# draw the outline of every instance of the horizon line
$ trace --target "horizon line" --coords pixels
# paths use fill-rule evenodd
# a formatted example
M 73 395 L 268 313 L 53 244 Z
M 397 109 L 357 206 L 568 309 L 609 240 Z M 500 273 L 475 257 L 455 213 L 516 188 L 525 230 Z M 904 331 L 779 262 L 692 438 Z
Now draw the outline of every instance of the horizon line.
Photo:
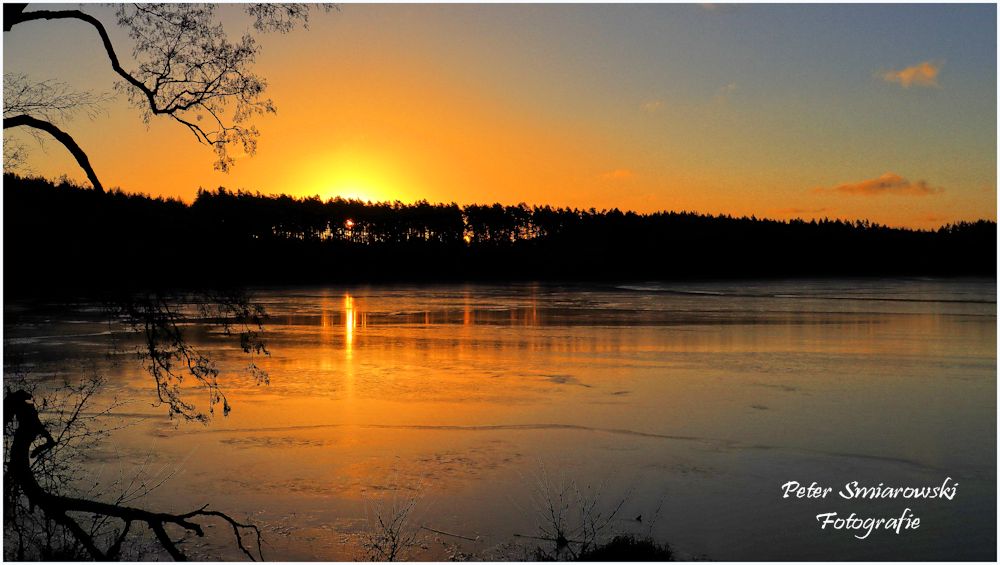
M 386 200 L 375 200 L 337 195 L 324 198 L 320 194 L 306 195 L 297 195 L 285 193 L 265 193 L 257 189 L 240 188 L 234 189 L 220 185 L 213 190 L 199 186 L 195 194 L 225 192 L 263 198 L 289 198 L 299 202 L 316 199 L 325 204 L 337 201 L 367 205 L 396 204 L 411 206 L 423 203 L 433 206 L 482 206 L 525 207 L 529 209 L 550 209 L 577 212 L 606 214 L 617 211 L 623 214 L 633 214 L 641 217 L 662 214 L 692 215 L 703 217 L 739 220 L 764 221 L 787 224 L 797 221 L 806 223 L 817 222 L 840 222 L 852 225 L 867 223 L 872 227 L 919 232 L 933 232 L 952 226 L 982 222 L 997 223 L 996 219 L 981 217 L 974 219 L 961 219 L 940 223 L 937 227 L 923 228 L 885 224 L 866 218 L 832 217 L 828 216 L 807 218 L 800 216 L 783 219 L 753 214 L 737 216 L 726 212 L 713 213 L 693 210 L 661 209 L 645 212 L 616 207 L 598 209 L 592 206 L 588 208 L 564 205 L 544 204 L 529 204 L 524 201 L 514 204 L 506 204 L 496 201 L 489 203 L 472 202 L 460 203 L 455 200 L 448 202 L 441 201 L 433 202 L 425 198 L 407 202 L 400 199 Z M 40 175 L 23 175 L 13 172 L 4 172 L 3 175 L 29 180 L 39 180 L 58 187 L 64 184 L 79 190 L 94 190 L 63 174 L 58 180 Z M 106 193 L 117 193 L 129 196 L 139 196 L 155 200 L 172 201 L 190 206 L 194 204 L 178 196 L 153 195 L 143 191 L 129 191 L 117 185 L 106 189 Z

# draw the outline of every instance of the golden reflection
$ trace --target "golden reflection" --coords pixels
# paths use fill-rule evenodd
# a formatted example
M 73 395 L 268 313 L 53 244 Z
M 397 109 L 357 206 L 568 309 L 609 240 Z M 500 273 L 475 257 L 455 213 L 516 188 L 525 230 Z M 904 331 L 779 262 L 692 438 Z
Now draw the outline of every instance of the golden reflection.
M 352 357 L 356 344 L 356 333 L 358 329 L 366 327 L 368 317 L 367 312 L 364 311 L 363 304 L 358 304 L 354 297 L 349 293 L 345 291 L 343 302 L 344 345 L 345 352 L 345 356 L 348 360 Z
M 347 358 L 351 358 L 353 350 L 355 322 L 356 323 L 355 315 L 354 300 L 350 293 L 345 293 L 344 302 L 345 339 L 345 352 Z
M 355 336 L 355 329 L 357 322 L 357 312 L 354 299 L 349 293 L 345 292 L 343 301 L 344 317 L 344 350 L 345 354 L 344 377 L 343 381 L 345 398 L 350 402 L 346 408 L 349 413 L 353 413 L 355 394 L 355 381 L 354 366 L 352 362 Z

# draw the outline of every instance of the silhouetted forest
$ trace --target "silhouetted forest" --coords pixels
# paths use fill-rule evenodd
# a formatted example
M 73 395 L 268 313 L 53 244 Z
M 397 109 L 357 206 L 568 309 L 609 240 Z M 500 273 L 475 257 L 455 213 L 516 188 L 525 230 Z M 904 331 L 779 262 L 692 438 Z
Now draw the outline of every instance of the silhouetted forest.
M 783 221 L 677 212 L 642 214 L 610 210 L 491 205 L 369 203 L 353 200 L 272 196 L 224 190 L 200 191 L 194 203 L 113 191 L 101 193 L 68 184 L 4 175 L 5 283 L 9 293 L 168 285 L 178 287 L 226 284 L 303 284 L 337 282 L 483 280 L 553 280 L 574 281 L 827 276 L 996 276 L 996 222 L 982 221 L 945 226 L 933 232 L 891 228 L 863 221 Z

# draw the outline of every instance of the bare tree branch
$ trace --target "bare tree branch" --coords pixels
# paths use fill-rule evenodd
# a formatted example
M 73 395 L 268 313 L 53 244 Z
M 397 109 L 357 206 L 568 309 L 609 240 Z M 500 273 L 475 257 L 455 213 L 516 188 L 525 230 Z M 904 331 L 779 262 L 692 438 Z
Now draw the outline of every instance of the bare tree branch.
M 43 131 L 51 135 L 69 150 L 85 173 L 93 186 L 99 192 L 103 192 L 104 188 L 85 153 L 71 136 L 50 122 L 27 115 L 22 114 L 9 117 L 5 115 L 3 119 L 3 129 L 25 126 Z
M 187 341 L 182 330 L 183 323 L 195 314 L 220 327 L 225 334 L 238 334 L 242 351 L 252 357 L 248 369 L 257 384 L 268 384 L 268 375 L 253 362 L 253 357 L 269 355 L 262 333 L 267 314 L 263 306 L 252 301 L 243 290 L 205 291 L 198 296 L 173 296 L 157 292 L 133 295 L 109 302 L 110 313 L 128 328 L 144 337 L 144 344 L 139 354 L 155 383 L 158 403 L 166 405 L 172 417 L 208 422 L 220 404 L 224 416 L 229 414 L 231 407 L 218 381 L 219 370 L 210 358 Z M 208 410 L 200 410 L 185 398 L 184 375 L 194 376 L 195 384 L 208 393 Z
M 113 69 L 124 81 L 123 87 L 131 102 L 142 110 L 144 121 L 155 115 L 167 116 L 188 128 L 200 142 L 211 146 L 216 154 L 215 168 L 225 172 L 235 163 L 228 151 L 235 144 L 247 155 L 255 154 L 259 131 L 247 122 L 255 116 L 277 112 L 273 102 L 262 96 L 267 82 L 250 71 L 260 49 L 253 36 L 245 33 L 238 41 L 230 41 L 223 28 L 214 18 L 214 6 L 209 4 L 134 4 L 117 6 L 118 22 L 135 42 L 133 53 L 138 65 L 136 70 L 128 71 L 122 65 L 104 24 L 95 17 L 80 10 L 40 10 L 30 11 L 5 5 L 5 32 L 22 23 L 43 20 L 75 19 L 87 23 L 96 30 Z M 258 31 L 288 32 L 299 23 L 307 24 L 310 9 L 317 6 L 305 4 L 252 4 L 245 9 L 255 19 L 254 27 Z M 211 127 L 200 123 L 208 117 Z
M 106 94 L 98 94 L 88 91 L 75 91 L 68 85 L 59 81 L 47 80 L 36 82 L 29 79 L 27 75 L 19 73 L 5 73 L 3 80 L 3 114 L 7 117 L 22 114 L 31 115 L 53 123 L 71 120 L 77 112 L 84 112 L 88 118 L 95 119 L 103 110 L 103 105 L 114 98 Z
M 40 508 L 47 517 L 65 527 L 95 560 L 106 561 L 119 552 L 122 541 L 132 522 L 144 522 L 156 536 L 162 547 L 176 561 L 186 560 L 186 556 L 169 537 L 165 525 L 172 524 L 200 537 L 204 537 L 204 529 L 195 519 L 202 517 L 218 517 L 231 524 L 240 550 L 252 560 L 263 557 L 260 551 L 260 530 L 256 525 L 240 523 L 225 513 L 207 509 L 207 505 L 185 514 L 174 514 L 157 512 L 81 498 L 54 494 L 47 491 L 38 483 L 31 465 L 31 459 L 56 444 L 40 419 L 30 394 L 22 390 L 7 393 L 4 399 L 5 426 L 17 422 L 7 457 L 4 479 L 7 491 L 18 489 L 31 505 Z M 87 533 L 69 513 L 97 515 L 123 520 L 124 529 L 107 551 L 102 550 L 93 536 Z M 252 531 L 257 539 L 258 552 L 256 556 L 245 547 L 242 535 L 247 530 Z M 45 439 L 44 443 L 32 450 L 32 446 L 38 438 Z

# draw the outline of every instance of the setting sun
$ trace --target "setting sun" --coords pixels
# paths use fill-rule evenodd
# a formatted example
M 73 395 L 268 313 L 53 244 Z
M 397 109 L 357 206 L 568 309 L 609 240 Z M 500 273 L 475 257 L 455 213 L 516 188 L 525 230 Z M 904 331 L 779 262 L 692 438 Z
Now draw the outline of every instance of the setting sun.
M 304 167 L 299 192 L 301 196 L 319 195 L 324 200 L 336 197 L 376 202 L 383 201 L 405 200 L 407 195 L 405 176 L 400 173 L 397 160 L 387 156 L 382 156 L 373 151 L 345 149 L 312 161 Z

